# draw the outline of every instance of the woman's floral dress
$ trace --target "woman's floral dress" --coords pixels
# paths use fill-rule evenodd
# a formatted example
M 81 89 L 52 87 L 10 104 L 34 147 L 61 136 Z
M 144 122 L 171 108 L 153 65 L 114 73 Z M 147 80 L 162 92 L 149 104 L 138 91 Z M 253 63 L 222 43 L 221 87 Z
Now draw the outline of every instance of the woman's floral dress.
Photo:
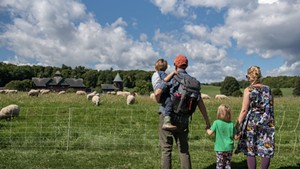
M 240 127 L 242 134 L 238 143 L 236 153 L 242 152 L 248 156 L 255 156 L 257 155 L 262 157 L 266 157 L 270 158 L 274 156 L 275 141 L 274 137 L 275 131 L 274 120 L 273 101 L 273 97 L 271 93 L 271 90 L 269 86 L 249 86 L 248 89 L 250 93 L 250 102 L 248 112 L 245 118 Z

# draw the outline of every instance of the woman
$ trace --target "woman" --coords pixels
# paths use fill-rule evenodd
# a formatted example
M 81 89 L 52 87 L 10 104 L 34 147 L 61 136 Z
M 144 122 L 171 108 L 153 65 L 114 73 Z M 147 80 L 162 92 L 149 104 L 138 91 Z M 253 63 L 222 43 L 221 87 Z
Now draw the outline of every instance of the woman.
M 250 86 L 245 89 L 244 91 L 242 107 L 240 114 L 238 118 L 238 122 L 240 126 L 241 132 L 241 136 L 237 148 L 236 153 L 243 152 L 247 157 L 247 164 L 249 169 L 256 169 L 256 156 L 262 157 L 261 164 L 261 169 L 265 169 L 269 168 L 270 160 L 274 155 L 275 142 L 274 138 L 275 132 L 274 116 L 273 105 L 273 98 L 270 87 L 266 85 L 262 84 L 260 80 L 262 76 L 261 74 L 260 67 L 256 66 L 252 66 L 248 69 L 246 77 L 250 83 Z

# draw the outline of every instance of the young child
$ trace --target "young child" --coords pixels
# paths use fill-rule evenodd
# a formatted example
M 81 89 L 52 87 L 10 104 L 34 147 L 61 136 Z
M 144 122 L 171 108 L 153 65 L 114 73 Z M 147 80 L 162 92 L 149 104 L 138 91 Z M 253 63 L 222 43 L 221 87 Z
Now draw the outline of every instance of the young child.
M 165 129 L 173 130 L 177 128 L 177 127 L 171 124 L 171 121 L 170 114 L 172 110 L 172 105 L 171 98 L 169 92 L 170 87 L 167 82 L 169 82 L 171 78 L 172 78 L 174 74 L 177 74 L 176 71 L 172 71 L 171 73 L 167 74 L 165 72 L 168 66 L 168 64 L 166 60 L 162 59 L 158 59 L 155 64 L 155 71 L 152 77 L 153 77 L 153 80 L 152 80 L 154 91 L 159 88 L 163 92 L 161 92 L 157 95 L 156 100 L 157 102 L 162 104 L 165 108 L 165 110 L 162 114 L 164 118 L 164 122 L 163 123 L 162 128 Z
M 231 121 L 231 116 L 232 114 L 230 106 L 225 104 L 221 104 L 218 108 L 217 115 L 217 121 L 216 119 L 210 128 L 211 129 L 207 129 L 207 133 L 211 136 L 214 132 L 215 134 L 215 139 L 214 150 L 216 153 L 216 169 L 224 169 L 222 168 L 230 169 L 231 167 L 231 160 L 232 154 L 234 147 L 234 139 L 238 139 L 240 137 L 239 136 L 236 129 L 234 125 Z

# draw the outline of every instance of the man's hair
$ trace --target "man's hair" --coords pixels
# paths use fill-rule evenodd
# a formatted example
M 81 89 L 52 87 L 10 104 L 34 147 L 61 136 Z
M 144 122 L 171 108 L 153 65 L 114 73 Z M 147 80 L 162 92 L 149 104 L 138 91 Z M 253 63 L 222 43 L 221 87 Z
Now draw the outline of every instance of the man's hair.
M 229 105 L 225 104 L 221 104 L 218 108 L 217 115 L 217 119 L 227 121 L 231 121 L 231 113 L 232 115 L 231 111 L 231 107 Z
M 158 59 L 155 64 L 155 70 L 158 71 L 164 71 L 168 68 L 168 64 L 166 60 L 162 59 Z

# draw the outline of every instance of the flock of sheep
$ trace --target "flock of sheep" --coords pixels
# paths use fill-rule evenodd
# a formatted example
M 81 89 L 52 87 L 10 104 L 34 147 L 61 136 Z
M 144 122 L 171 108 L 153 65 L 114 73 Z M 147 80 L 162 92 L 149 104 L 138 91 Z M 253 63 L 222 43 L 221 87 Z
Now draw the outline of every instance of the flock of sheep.
M 20 112 L 20 109 L 18 105 L 14 104 L 11 104 L 7 106 L 2 108 L 0 111 L 0 119 L 5 119 L 10 120 L 15 117 L 18 117 Z M 77 90 L 76 95 L 86 95 L 86 97 L 88 100 L 92 100 L 90 101 L 97 106 L 99 106 L 101 102 L 100 98 L 100 94 L 95 91 L 90 93 L 88 93 L 84 91 L 78 91 Z M 119 92 L 111 93 L 107 93 L 110 94 L 114 94 L 119 96 L 123 96 L 127 97 L 126 103 L 129 105 L 134 104 L 136 99 L 135 98 L 135 94 L 129 92 L 123 91 L 117 91 Z M 52 92 L 48 89 L 41 89 L 35 90 L 37 89 L 32 89 L 26 94 L 31 97 L 35 96 L 36 97 L 40 95 L 44 95 L 49 93 Z M 18 93 L 18 91 L 16 90 L 10 90 L 6 89 L 4 90 L 0 90 L 0 93 L 7 94 L 14 93 Z M 63 91 L 61 91 L 57 93 L 59 95 L 64 94 L 67 92 Z
M 1 109 L 0 114 L 0 119 L 5 119 L 10 120 L 10 119 L 18 116 L 20 111 L 20 109 L 18 105 L 12 104 Z M 126 101 L 127 105 L 131 105 L 135 103 L 136 103 L 136 101 L 135 96 L 138 94 L 125 91 L 119 91 L 115 92 L 110 92 L 106 93 L 109 94 L 126 97 Z M 101 102 L 100 95 L 100 94 L 95 91 L 90 93 L 88 93 L 84 91 L 78 91 L 77 90 L 76 95 L 86 95 L 86 99 L 91 100 L 91 102 L 97 106 L 99 106 Z M 37 90 L 33 89 L 28 92 L 28 96 L 35 96 L 47 94 L 51 92 L 49 89 L 43 89 Z M 4 94 L 15 93 L 19 92 L 16 90 L 9 90 L 5 89 L 7 90 L 0 90 L 0 93 L 6 93 Z M 215 99 L 219 100 L 224 99 L 230 99 L 225 95 L 223 95 L 219 94 L 215 96 Z M 202 99 L 211 99 L 210 95 L 205 94 L 201 94 Z M 59 95 L 64 94 L 67 92 L 63 91 L 59 91 L 61 92 L 57 93 Z M 151 93 L 150 98 L 154 100 L 154 93 Z
M 91 102 L 98 106 L 100 103 L 100 94 L 95 91 L 91 93 L 87 93 L 84 91 L 78 91 L 77 90 L 76 95 L 86 95 L 87 99 L 93 101 Z M 117 91 L 119 92 L 114 93 L 119 96 L 123 96 L 127 97 L 127 105 L 130 105 L 135 103 L 135 94 L 129 93 L 131 92 L 121 91 Z M 107 93 L 110 94 L 115 94 L 113 93 Z

